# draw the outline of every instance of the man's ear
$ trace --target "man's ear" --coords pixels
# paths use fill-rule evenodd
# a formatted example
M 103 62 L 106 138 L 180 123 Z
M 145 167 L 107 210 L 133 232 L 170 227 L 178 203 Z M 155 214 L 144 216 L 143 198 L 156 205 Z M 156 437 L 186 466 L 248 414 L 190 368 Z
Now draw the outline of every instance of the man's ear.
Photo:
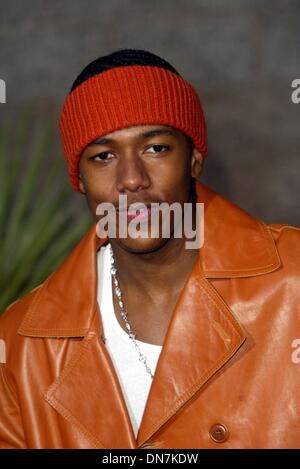
M 203 157 L 201 153 L 194 147 L 192 152 L 191 163 L 191 176 L 195 178 L 196 179 L 200 176 L 202 169 L 203 161 Z
M 80 192 L 84 194 L 86 193 L 85 190 L 84 184 L 82 178 L 81 174 L 79 172 L 79 177 L 78 175 L 79 180 L 78 184 Z

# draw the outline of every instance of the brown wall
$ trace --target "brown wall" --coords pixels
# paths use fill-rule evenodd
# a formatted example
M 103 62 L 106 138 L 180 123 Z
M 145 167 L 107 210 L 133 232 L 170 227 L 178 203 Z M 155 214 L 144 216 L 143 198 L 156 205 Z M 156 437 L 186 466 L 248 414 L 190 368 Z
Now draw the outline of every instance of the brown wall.
M 145 48 L 166 58 L 194 85 L 202 99 L 207 118 L 209 152 L 202 180 L 252 213 L 268 222 L 285 222 L 300 226 L 300 186 L 299 182 L 300 162 L 300 106 L 291 102 L 291 83 L 294 78 L 300 78 L 300 2 L 296 0 L 265 1 L 253 0 L 162 0 L 58 1 L 14 0 L 7 2 L 2 1 L 0 20 L 0 78 L 5 79 L 7 87 L 7 104 L 0 104 L 0 119 L 1 125 L 9 116 L 16 116 L 25 108 L 31 109 L 39 122 L 50 115 L 57 120 L 59 108 L 74 78 L 88 62 L 99 56 L 124 47 Z M 80 196 L 73 194 L 76 202 Z

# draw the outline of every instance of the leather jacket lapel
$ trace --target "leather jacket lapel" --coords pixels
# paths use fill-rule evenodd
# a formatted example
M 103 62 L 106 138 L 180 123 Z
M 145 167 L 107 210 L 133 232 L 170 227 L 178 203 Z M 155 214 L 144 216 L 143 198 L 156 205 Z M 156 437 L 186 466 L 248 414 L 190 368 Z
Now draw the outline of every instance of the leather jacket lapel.
M 93 448 L 135 448 L 136 444 L 127 408 L 119 382 L 109 355 L 100 338 L 99 310 L 96 310 L 94 324 L 91 330 L 84 339 L 78 340 L 78 349 L 73 358 L 63 370 L 60 375 L 49 388 L 44 395 L 45 400 L 85 436 Z
M 199 263 L 197 262 L 187 281 L 172 316 L 171 321 L 157 367 L 138 435 L 138 446 L 142 445 L 169 420 L 184 407 L 187 402 L 231 359 L 246 340 L 247 334 L 238 322 L 230 309 L 204 275 Z

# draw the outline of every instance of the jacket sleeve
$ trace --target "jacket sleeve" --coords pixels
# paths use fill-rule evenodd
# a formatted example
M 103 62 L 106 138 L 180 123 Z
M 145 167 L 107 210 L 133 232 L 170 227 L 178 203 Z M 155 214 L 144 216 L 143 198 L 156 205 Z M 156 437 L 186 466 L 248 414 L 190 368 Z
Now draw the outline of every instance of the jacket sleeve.
M 0 363 L 0 449 L 19 449 L 26 448 L 26 445 L 18 400 L 14 389 L 12 383 L 9 382 L 8 375 L 8 371 L 5 363 Z

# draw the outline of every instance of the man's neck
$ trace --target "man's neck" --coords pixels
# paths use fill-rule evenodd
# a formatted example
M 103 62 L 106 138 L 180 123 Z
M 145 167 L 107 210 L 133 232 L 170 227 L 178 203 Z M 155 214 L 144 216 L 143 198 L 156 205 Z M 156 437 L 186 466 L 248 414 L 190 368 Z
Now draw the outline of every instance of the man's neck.
M 186 249 L 185 245 L 186 239 L 172 237 L 162 246 L 158 249 L 147 253 L 133 253 L 123 249 L 115 243 L 112 243 L 117 266 L 118 266 L 118 277 L 121 284 L 126 288 L 131 291 L 138 289 L 140 291 L 147 291 L 148 295 L 152 296 L 165 293 L 174 294 L 182 287 L 184 282 L 198 259 L 199 253 L 198 249 Z

